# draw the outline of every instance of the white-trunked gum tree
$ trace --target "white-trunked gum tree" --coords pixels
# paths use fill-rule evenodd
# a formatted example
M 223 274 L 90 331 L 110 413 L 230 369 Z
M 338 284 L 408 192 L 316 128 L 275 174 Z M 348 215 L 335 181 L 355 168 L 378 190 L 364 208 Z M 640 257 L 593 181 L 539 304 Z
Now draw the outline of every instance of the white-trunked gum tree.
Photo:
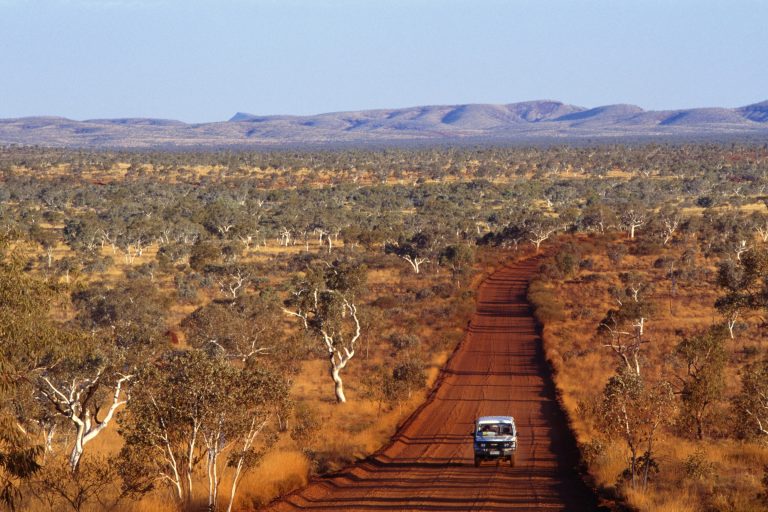
M 334 383 L 335 395 L 338 404 L 346 402 L 341 372 L 353 357 L 362 333 L 361 322 L 356 300 L 356 296 L 365 284 L 366 268 L 353 262 L 336 260 L 332 263 L 320 261 L 306 271 L 304 278 L 297 281 L 284 309 L 287 314 L 299 318 L 304 329 L 320 342 L 327 353 L 329 364 L 329 374 Z
M 207 354 L 200 350 L 170 352 L 159 360 L 148 363 L 136 375 L 137 386 L 128 406 L 128 414 L 121 416 L 121 432 L 126 441 L 121 454 L 123 476 L 128 486 L 147 489 L 159 484 L 169 490 L 180 509 L 187 509 L 192 506 L 197 495 L 195 473 L 199 465 L 204 464 L 207 486 L 207 510 L 220 510 L 219 497 L 221 483 L 227 481 L 229 486 L 226 510 L 232 511 L 240 482 L 245 472 L 254 467 L 275 438 L 272 434 L 275 419 L 284 413 L 289 404 L 287 383 L 275 373 L 259 366 L 252 361 L 245 364 L 234 364 L 224 357 Z
M 110 327 L 102 332 L 94 323 L 90 333 L 75 324 L 61 324 L 49 319 L 49 311 L 62 296 L 54 286 L 26 275 L 10 259 L 4 262 L 0 280 L 4 283 L 0 290 L 3 313 L 0 319 L 0 334 L 2 338 L 2 358 L 13 371 L 21 385 L 14 405 L 17 428 L 26 435 L 43 441 L 46 452 L 67 451 L 70 471 L 76 473 L 87 445 L 110 425 L 116 413 L 126 402 L 130 383 L 137 358 L 149 356 L 154 341 L 150 332 L 130 323 L 138 320 L 135 309 L 123 307 L 121 313 L 116 313 L 108 297 L 100 294 L 99 305 L 108 307 L 98 310 L 99 322 L 109 323 Z

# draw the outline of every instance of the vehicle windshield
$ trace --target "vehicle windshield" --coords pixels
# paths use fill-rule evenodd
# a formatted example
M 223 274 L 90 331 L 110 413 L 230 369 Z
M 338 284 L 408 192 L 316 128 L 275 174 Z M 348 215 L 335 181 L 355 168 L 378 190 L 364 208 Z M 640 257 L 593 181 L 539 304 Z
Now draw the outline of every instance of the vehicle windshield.
M 492 437 L 497 436 L 512 435 L 513 433 L 512 425 L 508 423 L 485 423 L 478 426 L 477 435 L 483 437 Z

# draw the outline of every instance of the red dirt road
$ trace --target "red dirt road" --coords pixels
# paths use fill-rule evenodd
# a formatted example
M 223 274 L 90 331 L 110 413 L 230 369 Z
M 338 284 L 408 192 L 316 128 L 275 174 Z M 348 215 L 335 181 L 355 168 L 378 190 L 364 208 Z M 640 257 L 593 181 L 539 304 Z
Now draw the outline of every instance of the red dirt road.
M 444 369 L 438 387 L 431 397 L 400 429 L 389 446 L 365 460 L 340 473 L 313 481 L 308 487 L 287 496 L 272 505 L 272 510 L 427 510 L 431 511 L 502 510 L 597 510 L 597 498 L 582 482 L 574 467 L 577 457 L 575 444 L 558 406 L 534 320 L 526 299 L 527 284 L 538 262 L 533 258 L 501 269 L 483 283 L 478 292 L 478 304 L 466 338 Z M 473 421 L 478 415 L 514 415 L 519 430 L 519 444 L 515 468 L 506 463 L 483 463 L 478 469 L 473 466 L 472 440 L 469 435 Z

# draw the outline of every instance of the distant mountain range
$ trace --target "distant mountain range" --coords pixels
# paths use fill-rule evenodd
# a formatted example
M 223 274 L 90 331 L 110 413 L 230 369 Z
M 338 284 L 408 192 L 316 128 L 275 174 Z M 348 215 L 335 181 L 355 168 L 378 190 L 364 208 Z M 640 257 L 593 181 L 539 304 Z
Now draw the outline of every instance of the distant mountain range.
M 635 105 L 609 105 L 590 109 L 548 100 L 499 105 L 491 104 L 475 104 L 341 112 L 307 116 L 235 114 L 229 121 L 193 124 L 170 120 L 142 118 L 75 120 L 58 117 L 32 117 L 0 120 L 0 144 L 13 144 L 99 148 L 153 148 L 318 146 L 340 145 L 445 143 L 460 142 L 483 143 L 568 142 L 601 139 L 631 140 L 636 139 L 728 139 L 768 140 L 768 101 L 737 108 L 703 108 L 661 111 L 647 111 Z

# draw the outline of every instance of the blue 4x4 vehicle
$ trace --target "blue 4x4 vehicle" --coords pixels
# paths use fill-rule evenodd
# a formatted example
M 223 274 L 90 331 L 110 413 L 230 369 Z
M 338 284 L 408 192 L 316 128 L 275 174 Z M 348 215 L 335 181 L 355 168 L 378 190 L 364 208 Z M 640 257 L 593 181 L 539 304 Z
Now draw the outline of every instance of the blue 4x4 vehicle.
M 510 416 L 484 416 L 477 419 L 471 434 L 474 440 L 474 464 L 477 468 L 482 461 L 495 460 L 495 461 L 508 460 L 513 467 L 515 463 L 515 454 L 517 447 L 517 432 L 514 418 Z

